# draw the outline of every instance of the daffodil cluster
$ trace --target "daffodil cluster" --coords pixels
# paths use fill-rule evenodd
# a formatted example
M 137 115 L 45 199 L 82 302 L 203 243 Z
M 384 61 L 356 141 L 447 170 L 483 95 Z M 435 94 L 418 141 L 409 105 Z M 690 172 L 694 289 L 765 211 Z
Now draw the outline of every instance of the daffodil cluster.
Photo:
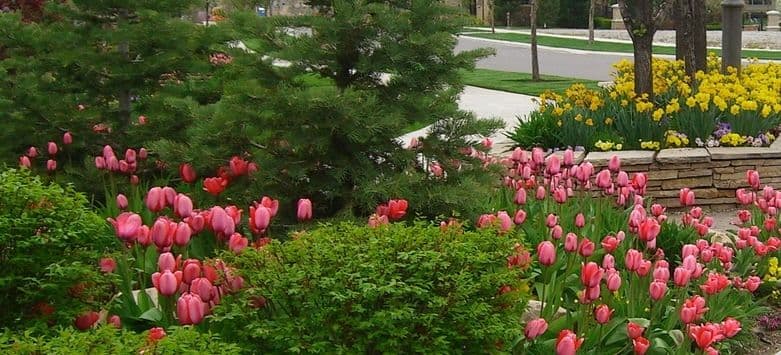
M 751 62 L 738 73 L 734 68 L 725 73 L 720 72 L 720 59 L 711 53 L 706 70 L 697 72 L 693 78 L 687 75 L 682 61 L 654 59 L 652 64 L 654 96 L 639 95 L 635 92 L 633 65 L 629 60 L 623 60 L 615 64 L 615 80 L 608 88 L 592 89 L 582 84 L 576 84 L 559 94 L 549 92 L 541 95 L 541 112 L 550 112 L 559 130 L 563 146 L 572 145 L 591 146 L 603 151 L 612 142 L 611 150 L 621 143 L 629 149 L 660 149 L 670 147 L 703 146 L 764 146 L 776 139 L 771 133 L 781 122 L 781 64 Z M 730 125 L 730 131 L 717 134 L 722 124 Z

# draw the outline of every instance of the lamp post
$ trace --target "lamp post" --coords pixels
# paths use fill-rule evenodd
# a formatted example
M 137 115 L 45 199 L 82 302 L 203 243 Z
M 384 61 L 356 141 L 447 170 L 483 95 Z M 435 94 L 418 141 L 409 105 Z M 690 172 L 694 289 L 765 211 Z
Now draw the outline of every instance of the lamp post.
M 735 67 L 739 72 L 741 67 L 742 27 L 742 12 L 744 4 L 744 0 L 722 0 L 721 4 L 722 8 L 722 71 L 726 73 L 728 67 Z

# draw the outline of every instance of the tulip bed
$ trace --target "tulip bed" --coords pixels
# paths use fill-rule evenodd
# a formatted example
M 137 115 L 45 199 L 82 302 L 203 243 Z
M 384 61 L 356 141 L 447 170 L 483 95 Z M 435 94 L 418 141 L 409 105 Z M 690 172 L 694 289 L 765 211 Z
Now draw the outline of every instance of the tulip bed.
M 522 121 L 511 136 L 520 146 L 573 147 L 579 146 L 592 151 L 604 151 L 634 149 L 654 150 L 685 147 L 704 147 L 767 146 L 775 140 L 778 126 L 781 121 L 781 86 L 779 79 L 781 66 L 773 63 L 750 63 L 738 73 L 734 70 L 726 74 L 720 73 L 720 59 L 712 55 L 708 60 L 708 70 L 698 72 L 693 79 L 685 74 L 683 62 L 658 59 L 653 60 L 653 97 L 634 93 L 633 68 L 631 62 L 625 60 L 615 64 L 615 79 L 610 87 L 594 90 L 577 83 L 561 93 L 548 92 L 540 95 L 541 108 L 526 121 Z
M 781 192 L 762 184 L 757 171 L 746 172 L 749 188 L 736 191 L 737 201 L 745 207 L 737 214 L 735 234 L 713 238 L 710 229 L 714 221 L 697 206 L 693 190 L 680 189 L 680 203 L 688 209 L 679 224 L 669 221 L 665 208 L 645 197 L 647 175 L 622 171 L 617 156 L 600 172 L 588 162 L 574 164 L 573 150 L 547 156 L 537 147 L 530 152 L 517 149 L 504 158 L 481 155 L 490 171 L 502 171 L 486 210 L 474 223 L 453 217 L 425 222 L 439 232 L 423 234 L 464 238 L 463 232 L 475 229 L 483 232 L 465 238 L 498 238 L 505 246 L 489 244 L 491 259 L 479 259 L 501 269 L 512 270 L 514 277 L 480 277 L 479 285 L 495 290 L 484 306 L 497 314 L 511 315 L 518 307 L 508 307 L 508 299 L 521 306 L 528 298 L 536 305 L 517 323 L 476 342 L 451 342 L 457 328 L 437 345 L 417 345 L 416 350 L 478 348 L 521 353 L 629 353 L 644 354 L 737 352 L 752 340 L 745 330 L 753 326 L 755 318 L 767 310 L 757 295 L 764 275 L 774 276 L 781 241 L 775 218 Z M 277 275 L 293 285 L 330 283 L 332 279 L 309 268 L 295 273 L 274 263 L 286 259 L 275 246 L 306 240 L 306 233 L 328 227 L 312 225 L 314 201 L 303 196 L 297 204 L 298 225 L 286 227 L 287 233 L 271 232 L 280 203 L 271 196 L 261 196 L 251 206 L 237 206 L 220 199 L 220 192 L 233 180 L 250 178 L 258 166 L 237 156 L 218 169 L 217 177 L 198 179 L 187 164 L 181 164 L 178 186 L 149 186 L 143 178 L 116 179 L 145 161 L 146 150 L 127 150 L 122 159 L 107 145 L 94 162 L 104 173 L 108 200 L 99 211 L 113 228 L 116 244 L 113 250 L 100 249 L 104 254 L 92 267 L 101 271 L 116 296 L 88 301 L 76 309 L 72 325 L 86 333 L 104 325 L 138 331 L 152 329 L 146 347 L 180 326 L 215 332 L 251 352 L 255 348 L 325 351 L 324 343 L 362 352 L 377 345 L 346 344 L 351 340 L 318 334 L 312 327 L 312 342 L 280 347 L 266 342 L 282 341 L 283 326 L 267 327 L 268 337 L 238 337 L 231 323 L 249 313 L 254 316 L 241 323 L 275 324 L 292 319 L 282 305 L 286 295 L 253 275 Z M 387 238 L 410 221 L 408 200 L 398 197 L 380 205 L 363 223 L 375 233 L 371 238 Z M 378 317 L 399 304 L 372 303 L 356 315 L 378 323 Z M 323 294 L 303 286 L 294 300 L 310 305 L 325 302 Z M 413 336 L 406 333 L 397 339 L 391 334 L 384 350 L 400 349 Z M 7 338 L 0 342 L 12 348 L 31 345 L 25 338 Z M 295 263 L 315 262 L 324 248 L 319 247 Z M 329 245 L 340 249 L 352 240 L 335 238 Z M 326 299 L 343 307 L 352 307 L 333 294 Z M 273 256 L 272 263 L 253 261 L 261 255 Z M 362 288 L 349 291 L 367 295 L 374 291 Z M 49 155 L 57 155 L 56 143 L 50 143 Z M 418 324 L 411 334 L 428 332 Z M 364 280 L 374 280 L 377 275 L 363 274 Z M 328 267 L 341 270 L 337 260 Z M 394 251 L 395 259 L 407 252 Z M 24 156 L 35 159 L 37 151 Z M 382 264 L 388 257 L 372 261 Z

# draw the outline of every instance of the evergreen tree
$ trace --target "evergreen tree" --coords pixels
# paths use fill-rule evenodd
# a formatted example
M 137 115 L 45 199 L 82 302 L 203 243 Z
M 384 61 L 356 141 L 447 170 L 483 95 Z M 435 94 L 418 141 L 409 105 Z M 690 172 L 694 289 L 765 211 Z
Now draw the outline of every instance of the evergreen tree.
M 0 48 L 4 48 L 4 57 L 0 57 L 0 118 L 5 125 L 0 137 L 0 153 L 5 159 L 18 157 L 30 144 L 40 146 L 51 140 L 57 141 L 65 131 L 73 132 L 74 143 L 70 148 L 71 158 L 78 160 L 85 156 L 96 153 L 102 144 L 112 144 L 115 148 L 140 147 L 151 138 L 176 137 L 196 117 L 201 106 L 219 100 L 219 84 L 211 77 L 216 68 L 208 62 L 216 47 L 218 30 L 197 25 L 183 18 L 197 2 L 192 0 L 163 0 L 153 1 L 131 0 L 75 0 L 62 3 L 49 1 L 39 23 L 26 23 L 15 13 L 0 15 Z
M 472 68 L 476 59 L 488 52 L 479 50 L 454 54 L 455 36 L 462 23 L 455 10 L 434 0 L 377 2 L 336 0 L 325 15 L 305 18 L 259 18 L 253 15 L 233 16 L 236 33 L 243 39 L 253 39 L 253 52 L 234 51 L 235 60 L 226 73 L 231 79 L 213 117 L 190 128 L 188 146 L 162 141 L 156 146 L 170 157 L 184 156 L 201 171 L 225 164 L 230 156 L 237 154 L 248 156 L 259 164 L 260 170 L 254 177 L 256 195 L 224 193 L 236 200 L 254 200 L 265 194 L 279 198 L 289 216 L 296 200 L 301 197 L 312 198 L 320 216 L 338 213 L 367 212 L 380 202 L 389 198 L 408 198 L 412 207 L 433 215 L 464 209 L 465 202 L 480 197 L 479 186 L 489 186 L 494 179 L 485 173 L 481 162 L 464 154 L 463 150 L 477 143 L 475 134 L 489 135 L 501 125 L 496 121 L 481 121 L 458 109 L 456 99 L 462 88 L 460 70 Z M 397 139 L 410 122 L 439 122 L 418 150 L 405 150 Z M 438 178 L 429 172 L 434 161 L 446 172 Z M 479 205 L 466 207 L 477 211 Z

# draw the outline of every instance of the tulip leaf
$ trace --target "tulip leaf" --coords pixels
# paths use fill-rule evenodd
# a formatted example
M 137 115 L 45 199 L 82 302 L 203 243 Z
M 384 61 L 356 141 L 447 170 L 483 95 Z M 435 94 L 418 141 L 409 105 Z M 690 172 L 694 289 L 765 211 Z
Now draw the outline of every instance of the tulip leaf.
M 676 346 L 680 346 L 683 343 L 684 339 L 684 335 L 682 331 L 678 329 L 674 329 L 667 332 L 674 341 Z
M 139 316 L 139 318 L 153 322 L 159 322 L 162 318 L 162 313 L 156 308 L 151 308 Z

